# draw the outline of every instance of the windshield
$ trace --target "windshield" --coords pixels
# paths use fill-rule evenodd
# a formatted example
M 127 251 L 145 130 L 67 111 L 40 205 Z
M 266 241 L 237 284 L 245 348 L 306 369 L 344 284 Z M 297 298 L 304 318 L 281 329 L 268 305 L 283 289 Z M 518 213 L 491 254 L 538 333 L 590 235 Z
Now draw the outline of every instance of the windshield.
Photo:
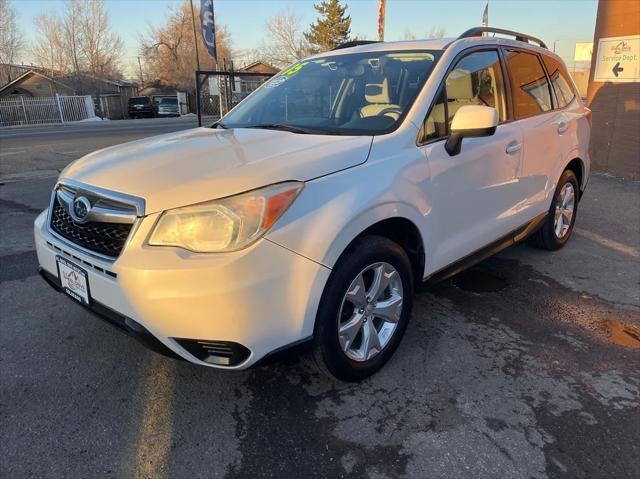
M 412 104 L 432 70 L 439 56 L 440 51 L 382 51 L 329 56 L 302 61 L 279 73 L 231 111 L 223 118 L 221 126 L 229 128 L 280 128 L 289 127 L 290 132 L 354 135 L 375 135 L 389 132 L 396 128 Z
M 177 105 L 177 99 L 173 98 L 163 98 L 160 103 L 163 105 Z

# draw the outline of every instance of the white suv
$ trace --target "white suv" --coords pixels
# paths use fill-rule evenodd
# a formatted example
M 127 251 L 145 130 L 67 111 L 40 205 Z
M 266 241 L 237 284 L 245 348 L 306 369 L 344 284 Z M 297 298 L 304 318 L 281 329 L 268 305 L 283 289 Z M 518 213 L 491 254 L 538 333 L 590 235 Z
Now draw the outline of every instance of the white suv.
M 419 282 L 442 279 L 528 236 L 544 249 L 556 250 L 568 242 L 589 173 L 590 111 L 584 108 L 562 61 L 532 36 L 479 27 L 453 39 L 350 45 L 306 59 L 279 73 L 213 126 L 159 136 L 101 150 L 77 160 L 62 172 L 53 192 L 50 206 L 34 223 L 40 271 L 49 283 L 153 348 L 199 365 L 243 370 L 279 350 L 309 340 L 319 365 L 341 380 L 361 380 L 379 369 L 396 350 L 410 318 L 413 292 Z M 515 40 L 482 35 L 489 31 L 515 36 Z

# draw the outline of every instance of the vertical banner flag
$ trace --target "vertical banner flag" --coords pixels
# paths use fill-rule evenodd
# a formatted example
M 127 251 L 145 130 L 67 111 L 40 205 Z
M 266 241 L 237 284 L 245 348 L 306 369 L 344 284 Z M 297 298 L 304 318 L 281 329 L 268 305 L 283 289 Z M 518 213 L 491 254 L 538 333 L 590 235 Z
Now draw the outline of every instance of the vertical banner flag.
M 385 0 L 380 0 L 378 15 L 378 41 L 384 41 L 385 14 L 386 2 Z
M 484 10 L 482 20 L 482 26 L 486 27 L 487 25 L 488 27 L 488 1 L 487 3 Z
M 217 61 L 215 30 L 213 0 L 201 0 L 200 13 L 200 18 L 203 41 L 207 50 L 212 57 Z

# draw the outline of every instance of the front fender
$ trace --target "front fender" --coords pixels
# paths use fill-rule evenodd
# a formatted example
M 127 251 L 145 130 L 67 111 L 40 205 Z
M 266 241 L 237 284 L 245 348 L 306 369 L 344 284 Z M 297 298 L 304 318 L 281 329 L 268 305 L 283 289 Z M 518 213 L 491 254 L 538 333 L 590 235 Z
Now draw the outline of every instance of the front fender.
M 425 217 L 430 209 L 426 198 L 421 191 L 420 184 L 400 172 L 395 175 L 384 174 L 380 169 L 384 167 L 383 163 L 369 164 L 312 181 L 307 183 L 304 190 L 265 238 L 332 269 L 340 256 L 351 242 L 362 232 L 378 222 L 392 218 L 403 218 L 412 222 L 420 231 Z M 354 182 L 360 184 L 354 188 Z

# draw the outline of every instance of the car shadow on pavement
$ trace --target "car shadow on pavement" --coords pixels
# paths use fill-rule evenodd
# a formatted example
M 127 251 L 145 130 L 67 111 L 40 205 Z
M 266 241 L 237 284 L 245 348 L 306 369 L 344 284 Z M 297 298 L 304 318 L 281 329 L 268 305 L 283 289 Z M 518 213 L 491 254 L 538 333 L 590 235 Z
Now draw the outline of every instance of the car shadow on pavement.
M 307 354 L 281 355 L 277 361 L 243 372 L 221 371 L 168 359 L 145 350 L 139 344 L 91 317 L 84 309 L 43 286 L 39 277 L 11 274 L 0 288 L 2 393 L 1 428 L 5 439 L 0 446 L 2 476 L 139 477 L 365 477 L 632 477 L 638 467 L 640 432 L 637 419 L 640 406 L 639 348 L 612 343 L 611 324 L 637 326 L 640 322 L 638 311 L 615 306 L 593 295 L 570 289 L 520 261 L 502 255 L 417 295 L 413 315 L 404 339 L 394 357 L 379 373 L 359 384 L 342 383 L 318 374 Z M 18 299 L 33 290 L 28 303 Z
M 157 439 L 167 451 L 161 475 L 168 477 L 212 471 L 233 477 L 296 475 L 302 477 L 398 477 L 456 477 L 470 474 L 477 477 L 615 476 L 628 477 L 635 471 L 640 434 L 630 418 L 638 416 L 640 379 L 637 368 L 640 350 L 610 343 L 606 322 L 612 319 L 627 324 L 637 324 L 639 315 L 568 289 L 513 260 L 494 258 L 454 279 L 418 295 L 412 322 L 394 359 L 376 375 L 360 384 L 340 383 L 318 374 L 307 355 L 281 355 L 277 361 L 242 373 L 221 372 L 178 363 L 174 371 L 173 397 L 166 405 L 172 409 L 159 415 L 171 422 L 171 438 Z

